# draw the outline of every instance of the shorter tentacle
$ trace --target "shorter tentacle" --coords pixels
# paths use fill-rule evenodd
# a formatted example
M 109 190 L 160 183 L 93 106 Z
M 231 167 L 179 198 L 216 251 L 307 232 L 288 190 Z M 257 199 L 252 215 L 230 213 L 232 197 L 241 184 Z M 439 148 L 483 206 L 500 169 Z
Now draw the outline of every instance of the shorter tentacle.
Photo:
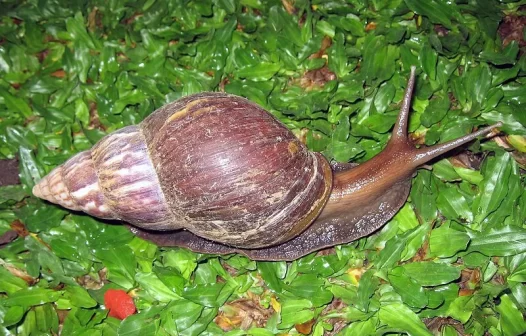
M 415 66 L 411 66 L 410 75 L 399 113 L 394 127 L 390 141 L 392 142 L 396 142 L 400 141 L 407 142 L 408 137 L 407 135 L 408 123 L 410 111 L 412 96 L 413 91 L 415 82 L 416 68 Z

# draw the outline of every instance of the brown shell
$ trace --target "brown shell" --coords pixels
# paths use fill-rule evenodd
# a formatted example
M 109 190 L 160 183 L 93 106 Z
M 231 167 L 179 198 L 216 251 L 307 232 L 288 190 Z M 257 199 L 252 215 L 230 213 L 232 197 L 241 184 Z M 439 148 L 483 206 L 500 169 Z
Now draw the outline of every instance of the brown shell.
M 317 216 L 325 204 L 330 194 L 332 181 L 332 172 L 328 163 L 320 154 L 311 152 L 281 123 L 259 106 L 243 98 L 221 93 L 203 93 L 184 98 L 160 109 L 145 120 L 141 125 L 162 189 L 178 226 L 186 228 L 199 236 L 230 245 L 251 248 L 273 245 L 291 239 L 306 228 Z
M 158 109 L 139 125 L 126 127 L 105 137 L 90 150 L 80 153 L 50 173 L 32 190 L 35 195 L 74 210 L 81 210 L 98 217 L 124 220 L 142 228 L 161 230 L 186 229 L 201 237 L 236 247 L 249 248 L 271 246 L 291 239 L 308 227 L 321 211 L 329 197 L 332 185 L 332 172 L 329 164 L 320 154 L 311 152 L 281 123 L 262 108 L 243 98 L 221 93 L 204 93 L 186 97 Z

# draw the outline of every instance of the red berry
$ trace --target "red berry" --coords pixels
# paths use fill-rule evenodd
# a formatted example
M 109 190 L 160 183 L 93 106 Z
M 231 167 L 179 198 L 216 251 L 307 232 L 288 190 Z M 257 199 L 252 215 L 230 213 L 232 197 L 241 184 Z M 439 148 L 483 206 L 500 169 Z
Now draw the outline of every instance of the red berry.
M 105 306 L 109 311 L 109 316 L 117 318 L 122 320 L 136 312 L 136 308 L 133 299 L 123 290 L 110 289 L 105 292 L 104 297 Z

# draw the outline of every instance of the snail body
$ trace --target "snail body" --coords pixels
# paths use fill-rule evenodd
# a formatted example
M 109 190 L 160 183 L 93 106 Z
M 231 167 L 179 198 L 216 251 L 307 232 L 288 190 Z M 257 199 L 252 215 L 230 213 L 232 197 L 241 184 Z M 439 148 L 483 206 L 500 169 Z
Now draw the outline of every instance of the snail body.
M 494 125 L 452 141 L 431 147 L 415 148 L 407 137 L 407 124 L 416 71 L 412 68 L 401 110 L 390 140 L 382 152 L 363 164 L 329 164 L 321 154 L 311 152 L 280 122 L 259 106 L 243 98 L 223 93 L 204 93 L 188 96 L 159 108 L 138 125 L 127 126 L 101 139 L 92 149 L 78 154 L 53 170 L 32 189 L 34 195 L 73 210 L 85 212 L 95 217 L 120 220 L 130 223 L 132 232 L 163 246 L 180 246 L 204 253 L 240 253 L 257 260 L 291 260 L 326 247 L 349 242 L 374 232 L 392 217 L 407 199 L 412 174 L 422 164 L 491 130 L 500 125 Z

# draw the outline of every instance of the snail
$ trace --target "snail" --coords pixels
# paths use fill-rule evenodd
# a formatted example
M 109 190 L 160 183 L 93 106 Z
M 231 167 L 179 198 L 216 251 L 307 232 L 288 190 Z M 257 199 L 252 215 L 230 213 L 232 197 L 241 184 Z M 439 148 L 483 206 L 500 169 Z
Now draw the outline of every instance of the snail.
M 223 93 L 203 93 L 187 96 L 161 107 L 137 125 L 127 126 L 104 137 L 89 150 L 79 153 L 53 170 L 33 187 L 34 195 L 72 210 L 85 212 L 96 217 L 127 222 L 135 234 L 163 246 L 181 246 L 197 252 L 218 254 L 239 253 L 256 260 L 292 260 L 321 249 L 352 241 L 372 233 L 393 217 L 409 196 L 412 174 L 423 164 L 502 125 L 498 123 L 457 139 L 430 147 L 415 148 L 407 136 L 409 110 L 415 78 L 415 67 L 412 68 L 400 112 L 390 139 L 382 152 L 362 164 L 330 163 L 319 153 L 311 152 L 279 121 L 261 107 L 243 98 Z

